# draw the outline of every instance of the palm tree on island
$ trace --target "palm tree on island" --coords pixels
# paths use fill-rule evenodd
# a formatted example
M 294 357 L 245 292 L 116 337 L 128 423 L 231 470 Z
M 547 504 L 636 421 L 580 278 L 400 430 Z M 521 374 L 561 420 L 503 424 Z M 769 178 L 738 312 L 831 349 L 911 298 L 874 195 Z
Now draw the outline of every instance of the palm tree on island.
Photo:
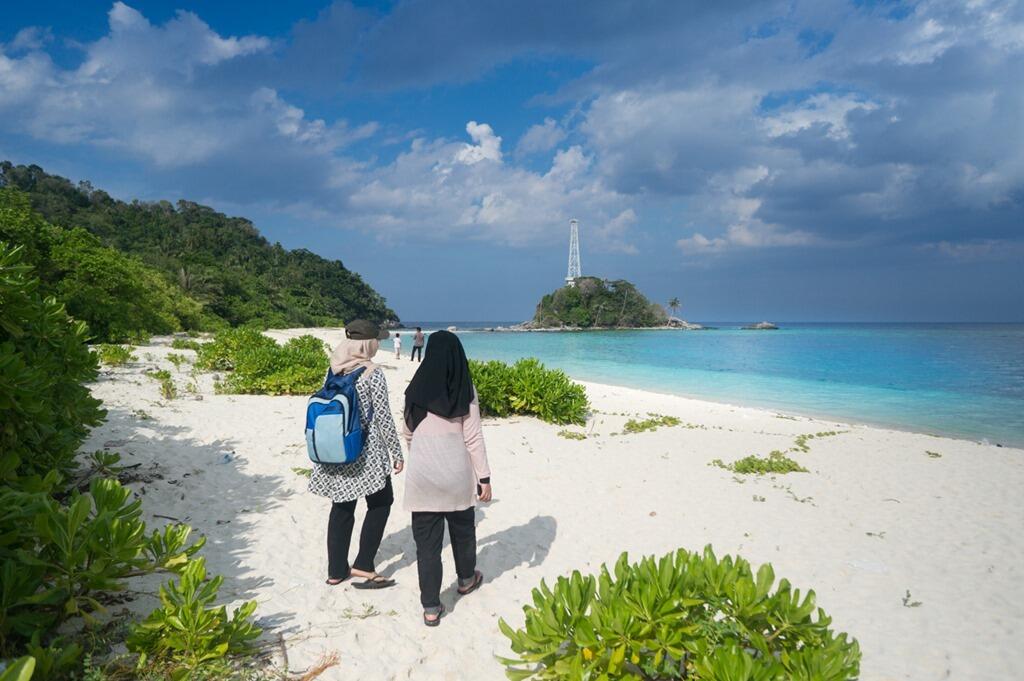
M 678 297 L 674 297 L 669 300 L 667 304 L 668 308 L 672 311 L 674 317 L 677 316 L 677 312 L 681 306 L 680 301 Z

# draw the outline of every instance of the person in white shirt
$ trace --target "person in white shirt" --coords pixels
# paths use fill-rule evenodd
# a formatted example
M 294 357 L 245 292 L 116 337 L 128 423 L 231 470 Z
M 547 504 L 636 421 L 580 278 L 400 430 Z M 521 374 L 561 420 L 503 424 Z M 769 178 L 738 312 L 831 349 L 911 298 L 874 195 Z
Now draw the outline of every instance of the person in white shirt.
M 401 356 L 401 339 L 400 334 L 396 333 L 393 342 L 394 347 L 395 351 L 395 357 L 400 360 Z

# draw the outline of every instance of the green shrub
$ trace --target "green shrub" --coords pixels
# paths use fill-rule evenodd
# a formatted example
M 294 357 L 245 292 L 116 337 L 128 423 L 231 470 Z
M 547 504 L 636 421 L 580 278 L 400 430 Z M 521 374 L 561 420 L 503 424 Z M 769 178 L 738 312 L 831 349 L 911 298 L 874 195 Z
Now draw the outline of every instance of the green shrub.
M 167 356 L 168 361 L 169 361 L 175 366 L 176 370 L 180 370 L 182 364 L 188 362 L 188 358 L 183 355 L 175 353 L 169 353 Z
M 162 668 L 171 679 L 191 679 L 198 673 L 212 674 L 224 669 L 227 656 L 250 652 L 251 642 L 261 634 L 261 630 L 252 623 L 251 619 L 256 607 L 256 601 L 249 601 L 238 607 L 229 618 L 225 607 L 212 606 L 224 578 L 218 575 L 206 581 L 205 560 L 201 558 L 188 563 L 181 572 L 178 583 L 172 581 L 161 587 L 159 593 L 161 605 L 142 622 L 134 626 L 127 640 L 129 650 L 140 653 L 140 666 L 150 663 Z
M 177 398 L 178 394 L 177 388 L 172 379 L 167 378 L 160 381 L 160 393 L 163 398 L 167 400 L 172 400 Z
M 584 424 L 590 406 L 583 386 L 574 382 L 561 370 L 548 370 L 535 358 L 523 358 L 511 366 L 498 361 L 480 362 L 470 360 L 471 373 L 477 392 L 481 408 L 486 415 L 505 416 L 512 414 L 534 415 L 547 422 L 559 424 Z
M 76 677 L 81 670 L 83 653 L 97 644 L 96 622 L 112 592 L 123 590 L 127 578 L 157 570 L 183 570 L 205 541 L 189 542 L 190 527 L 173 524 L 147 534 L 139 502 L 119 481 L 96 476 L 120 473 L 117 454 L 97 451 L 85 457 L 90 469 L 80 473 L 74 455 L 90 428 L 101 422 L 104 414 L 85 386 L 97 375 L 97 355 L 86 344 L 87 332 L 84 323 L 71 321 L 56 299 L 43 297 L 31 267 L 21 262 L 22 251 L 0 242 L 0 478 L 0 643 L 0 659 L 22 658 L 0 675 L 0 679 L 22 679 L 29 673 L 38 681 Z M 244 637 L 250 609 L 233 618 L 233 630 Z M 0 201 L 0 224 L 8 217 Z M 59 406 L 52 400 L 59 393 Z
M 201 348 L 203 344 L 195 340 L 179 338 L 174 338 L 169 346 L 173 349 L 177 349 L 181 350 L 186 349 L 198 352 Z
M 145 372 L 145 375 L 153 379 L 161 382 L 167 380 L 171 379 L 171 375 L 169 371 L 165 369 L 160 369 L 158 370 L 152 370 Z
M 576 431 L 572 431 L 567 429 L 562 429 L 557 434 L 558 436 L 566 439 L 583 441 L 587 439 L 586 433 Z
M 232 372 L 218 385 L 221 392 L 251 394 L 306 394 L 314 392 L 322 386 L 328 360 L 324 342 L 310 335 L 292 339 L 282 346 L 252 327 L 244 327 L 217 333 L 212 341 L 201 347 L 196 367 L 208 370 L 223 370 Z
M 719 459 L 714 459 L 711 464 L 741 474 L 784 474 L 794 472 L 807 472 L 807 469 L 780 451 L 774 450 L 766 457 L 760 457 L 753 455 L 745 457 L 729 464 L 725 464 Z
M 681 424 L 681 420 L 677 417 L 654 414 L 649 414 L 650 418 L 638 421 L 634 419 L 630 419 L 624 424 L 622 432 L 625 434 L 630 434 L 655 430 L 661 426 L 677 426 Z
M 552 589 L 543 581 L 533 592 L 533 604 L 524 607 L 525 627 L 515 630 L 503 620 L 498 621 L 516 656 L 503 660 L 509 679 L 568 680 L 600 679 L 637 681 L 679 679 L 698 681 L 844 681 L 858 677 L 860 656 L 858 642 L 830 629 L 831 620 L 816 604 L 813 590 L 803 595 L 784 578 L 776 584 L 772 566 L 765 564 L 755 574 L 747 560 L 725 556 L 719 560 L 708 546 L 702 554 L 681 549 L 656 560 L 652 556 L 631 564 L 623 553 L 611 572 L 603 565 L 598 576 L 583 576 L 578 572 L 558 579 Z
M 113 344 L 102 344 L 96 347 L 96 352 L 101 363 L 110 366 L 121 366 L 137 359 L 132 353 L 131 347 Z
M 28 265 L 22 264 L 22 250 L 0 243 L 0 398 L 0 480 L 10 484 L 23 477 L 23 484 L 40 486 L 43 477 L 51 487 L 75 469 L 74 453 L 91 427 L 101 423 L 104 413 L 85 385 L 97 377 L 97 356 L 86 346 L 87 331 L 84 323 L 71 321 L 62 305 L 52 298 L 44 298 L 38 293 L 39 283 Z M 53 398 L 60 394 L 60 408 L 54 408 Z

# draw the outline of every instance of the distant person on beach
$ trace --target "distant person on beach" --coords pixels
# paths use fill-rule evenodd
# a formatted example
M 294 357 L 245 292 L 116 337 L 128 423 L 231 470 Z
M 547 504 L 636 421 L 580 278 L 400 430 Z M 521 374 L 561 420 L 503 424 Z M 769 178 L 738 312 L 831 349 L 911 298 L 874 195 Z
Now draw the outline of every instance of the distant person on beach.
M 422 361 L 422 353 L 425 342 L 425 338 L 423 333 L 421 327 L 417 326 L 415 336 L 414 334 L 412 349 L 410 355 L 410 362 L 418 355 L 418 361 Z
M 412 512 L 412 529 L 417 551 L 417 564 L 424 624 L 437 627 L 445 609 L 440 599 L 444 527 L 447 523 L 458 579 L 458 594 L 465 595 L 477 590 L 484 578 L 476 568 L 475 498 L 485 502 L 491 500 L 490 472 L 481 427 L 479 403 L 471 378 L 465 352 L 457 336 L 445 330 L 430 334 L 424 359 L 406 390 L 403 434 L 409 449 L 410 465 L 405 488 L 405 509 Z
M 401 359 L 401 338 L 399 333 L 396 333 L 393 342 L 393 346 L 395 351 L 395 355 L 396 359 Z
M 353 576 L 362 577 L 353 586 L 360 589 L 378 589 L 393 586 L 396 582 L 375 572 L 375 560 L 394 499 L 390 473 L 400 474 L 404 465 L 401 445 L 389 404 L 387 383 L 383 371 L 371 360 L 379 348 L 379 341 L 388 337 L 388 332 L 365 320 L 354 320 L 345 326 L 346 337 L 333 351 L 330 358 L 331 372 L 342 375 L 365 367 L 356 382 L 363 432 L 368 434 L 362 454 L 355 462 L 344 464 L 314 464 L 309 484 L 309 491 L 332 500 L 327 531 L 328 573 L 327 584 L 336 585 Z M 359 498 L 365 498 L 367 509 L 361 530 L 357 557 L 350 567 L 348 557 L 353 528 L 356 503 Z

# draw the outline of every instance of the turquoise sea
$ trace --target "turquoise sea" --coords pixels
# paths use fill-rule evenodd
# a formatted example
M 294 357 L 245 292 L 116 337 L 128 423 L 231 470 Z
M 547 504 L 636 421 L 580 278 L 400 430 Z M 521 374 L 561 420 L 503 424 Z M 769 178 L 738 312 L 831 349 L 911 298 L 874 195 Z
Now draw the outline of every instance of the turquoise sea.
M 825 417 L 1024 447 L 1024 324 L 965 324 L 781 323 L 778 331 L 745 331 L 735 322 L 701 322 L 718 329 L 701 331 L 653 330 L 565 332 L 486 332 L 478 329 L 510 324 L 506 322 L 406 322 L 407 327 L 419 324 L 426 330 L 456 326 L 470 358 L 511 361 L 531 355 L 580 379 L 749 406 L 765 407 L 786 413 Z

